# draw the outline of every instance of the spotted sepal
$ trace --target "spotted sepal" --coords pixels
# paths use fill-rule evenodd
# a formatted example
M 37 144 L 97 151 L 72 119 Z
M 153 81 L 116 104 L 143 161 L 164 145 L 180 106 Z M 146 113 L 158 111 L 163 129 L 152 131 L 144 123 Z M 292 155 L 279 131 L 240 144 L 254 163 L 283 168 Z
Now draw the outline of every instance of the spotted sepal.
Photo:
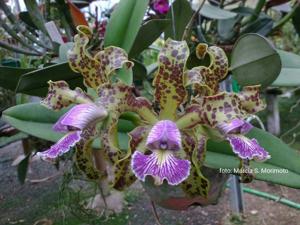
M 154 79 L 153 84 L 155 88 L 155 100 L 159 103 L 160 109 L 160 119 L 169 119 L 173 120 L 176 116 L 176 110 L 180 104 L 184 102 L 186 98 L 186 92 L 183 81 L 183 75 L 185 64 L 189 55 L 189 50 L 187 45 L 185 41 L 176 41 L 168 39 L 159 54 L 158 59 L 159 63 L 159 67 Z
M 152 110 L 152 106 L 150 102 L 146 99 L 142 97 L 135 97 L 134 92 L 134 88 L 123 84 L 113 84 L 115 85 L 107 84 L 102 85 L 99 89 L 99 97 L 98 102 L 110 112 L 107 119 L 101 132 L 101 138 L 103 147 L 109 157 L 111 162 L 115 163 L 120 160 L 127 156 L 125 152 L 121 152 L 118 146 L 117 135 L 117 123 L 120 115 L 125 112 L 134 112 L 138 114 L 142 119 L 144 123 L 154 124 L 157 120 L 157 116 Z
M 205 147 L 201 142 L 200 144 L 196 137 L 195 138 L 195 133 L 190 131 L 186 131 L 184 132 L 183 133 L 183 148 L 186 154 L 186 156 L 192 163 L 190 174 L 188 178 L 184 181 L 182 182 L 181 187 L 184 192 L 190 197 L 202 196 L 203 197 L 208 197 L 208 193 L 210 188 L 210 184 L 208 179 L 204 177 L 202 173 L 201 172 L 201 163 L 197 162 L 196 158 L 194 157 L 198 157 L 201 158 L 204 150 L 199 148 L 201 147 Z
M 93 102 L 93 99 L 86 93 L 81 89 L 76 87 L 74 91 L 70 89 L 68 84 L 64 81 L 58 81 L 54 82 L 50 80 L 48 83 L 49 85 L 47 97 L 41 101 L 41 104 L 52 110 L 59 110 L 72 104 L 76 104 L 91 103 Z
M 109 77 L 115 70 L 123 67 L 130 68 L 133 66 L 133 62 L 128 61 L 128 57 L 126 52 L 122 49 L 114 46 L 110 46 L 99 52 L 94 56 L 93 56 L 88 52 L 87 48 L 92 32 L 89 27 L 83 26 L 77 26 L 78 34 L 74 38 L 74 45 L 73 49 L 69 51 L 68 55 L 69 63 L 71 69 L 82 74 L 83 75 L 85 84 L 89 87 L 96 89 L 99 85 L 104 83 L 109 82 Z
M 129 133 L 130 138 L 129 143 L 129 149 L 128 153 L 126 157 L 116 162 L 115 163 L 114 168 L 115 166 L 113 188 L 114 188 L 121 191 L 128 187 L 136 180 L 136 176 L 133 174 L 131 166 L 131 154 L 138 149 L 140 150 L 138 151 L 145 151 L 145 142 L 146 136 L 149 130 L 150 129 L 146 126 L 139 126 Z
M 86 177 L 92 180 L 97 180 L 105 178 L 107 174 L 103 172 L 100 172 L 95 166 L 93 156 L 93 151 L 92 144 L 96 134 L 95 126 L 86 130 L 82 133 L 82 139 L 76 144 L 75 149 L 75 161 L 77 166 L 83 173 Z

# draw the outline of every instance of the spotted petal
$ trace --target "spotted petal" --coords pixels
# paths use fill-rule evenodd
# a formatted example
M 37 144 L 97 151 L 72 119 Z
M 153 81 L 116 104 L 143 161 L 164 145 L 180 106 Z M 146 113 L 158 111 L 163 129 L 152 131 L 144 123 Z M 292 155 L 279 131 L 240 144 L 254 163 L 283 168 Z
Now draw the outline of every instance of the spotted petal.
M 180 132 L 175 123 L 169 120 L 163 120 L 158 122 L 153 126 L 153 127 L 150 132 L 147 139 L 146 146 L 151 150 L 165 149 L 172 150 L 179 150 L 181 147 L 181 137 Z
M 210 58 L 210 65 L 207 67 L 203 66 L 195 67 L 185 73 L 185 86 L 191 85 L 194 91 L 200 96 L 213 95 L 217 94 L 219 89 L 219 82 L 227 76 L 228 70 L 228 61 L 227 57 L 225 53 L 220 47 L 214 46 L 209 47 L 205 44 L 202 43 L 197 46 L 196 50 L 196 54 L 198 58 L 203 59 L 207 53 Z
M 123 49 L 116 47 L 111 46 L 106 48 L 102 51 L 98 52 L 93 58 L 87 50 L 87 45 L 92 34 L 92 31 L 88 27 L 84 26 L 77 26 L 78 34 L 74 38 L 74 45 L 73 49 L 69 53 L 69 62 L 70 66 L 74 71 L 82 74 L 86 85 L 95 89 L 101 84 L 109 82 L 109 76 L 117 69 L 122 68 L 124 64 L 128 68 L 132 67 L 133 63 L 129 61 L 126 53 Z
M 223 92 L 216 95 L 210 96 L 206 96 L 202 97 L 198 104 L 193 104 L 186 109 L 186 114 L 184 115 L 176 122 L 179 129 L 187 128 L 188 127 L 192 127 L 200 123 L 201 124 L 206 125 L 212 127 L 216 127 L 216 125 L 223 123 L 227 123 L 235 119 L 242 119 L 247 117 L 248 113 L 244 110 L 242 106 L 241 99 L 234 93 Z
M 149 175 L 153 177 L 157 185 L 161 185 L 165 179 L 169 185 L 178 185 L 188 177 L 190 172 L 190 161 L 186 160 L 177 159 L 170 151 L 155 151 L 149 155 L 145 155 L 137 150 L 132 157 L 131 166 L 134 173 L 139 180 L 145 181 L 145 176 Z
M 256 139 L 248 139 L 248 138 L 241 135 L 229 135 L 228 134 L 227 139 L 230 143 L 234 152 L 235 153 L 242 159 L 246 159 L 250 160 L 255 159 L 260 161 L 264 161 L 270 158 L 269 154 L 264 148 L 259 145 Z
M 93 102 L 92 98 L 89 96 L 79 88 L 77 88 L 74 90 L 70 89 L 68 84 L 64 81 L 58 81 L 54 82 L 50 80 L 48 83 L 49 85 L 48 93 L 46 97 L 41 103 L 43 105 L 50 109 L 55 110 L 59 110 L 72 104 L 91 103 Z
M 265 107 L 265 105 L 263 101 L 261 100 L 260 95 L 260 85 L 257 85 L 253 86 L 247 86 L 243 88 L 243 89 L 238 95 L 241 100 L 241 102 L 243 109 L 249 113 L 255 113 L 260 111 L 264 109 Z
M 51 148 L 47 150 L 42 152 L 39 152 L 36 154 L 45 160 L 52 160 L 63 154 L 67 152 L 73 147 L 74 147 L 76 143 L 80 141 L 81 137 L 81 131 L 74 131 L 76 132 L 71 132 L 67 134 L 58 141 L 57 143 L 50 147 Z
M 58 132 L 67 132 L 71 130 L 82 130 L 92 123 L 95 123 L 99 121 L 104 119 L 107 115 L 107 111 L 101 106 L 98 106 L 94 104 L 80 104 L 78 105 L 77 105 L 72 108 L 66 113 L 54 124 L 53 129 Z
M 113 85 L 109 84 L 105 84 L 99 87 L 99 97 L 98 101 L 110 112 L 104 127 L 101 133 L 101 138 L 104 150 L 105 150 L 107 155 L 112 155 L 111 160 L 115 163 L 122 158 L 127 156 L 126 152 L 121 152 L 118 146 L 117 139 L 117 125 L 118 119 L 122 113 L 127 112 L 134 112 L 138 114 L 145 123 L 153 124 L 157 122 L 157 115 L 153 112 L 151 103 L 146 99 L 142 97 L 136 97 L 134 94 L 134 89 L 133 87 L 118 83 Z
M 176 41 L 168 39 L 165 44 L 158 56 L 159 63 L 159 67 L 152 85 L 156 86 L 155 87 L 155 100 L 159 103 L 161 111 L 160 112 L 160 119 L 169 119 L 173 120 L 176 116 L 176 110 L 179 106 L 186 98 L 186 92 L 183 81 L 183 72 L 187 59 L 189 55 L 189 50 L 187 45 L 185 41 Z

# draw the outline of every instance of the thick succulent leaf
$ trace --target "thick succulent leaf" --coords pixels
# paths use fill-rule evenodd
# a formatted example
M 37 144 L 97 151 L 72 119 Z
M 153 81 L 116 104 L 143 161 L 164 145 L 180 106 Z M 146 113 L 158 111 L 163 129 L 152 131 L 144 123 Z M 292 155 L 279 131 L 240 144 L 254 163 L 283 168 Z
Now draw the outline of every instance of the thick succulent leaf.
M 71 88 L 80 87 L 84 87 L 82 83 L 82 77 L 72 71 L 67 63 L 57 64 L 53 65 L 40 69 L 25 73 L 21 77 L 17 86 L 16 91 L 17 93 L 21 93 L 38 96 L 43 97 L 47 94 L 48 86 L 48 81 L 51 80 L 53 81 L 64 80 L 69 84 Z
M 50 110 L 43 106 L 38 103 L 28 103 L 26 104 L 18 105 L 10 108 L 4 111 L 2 117 L 4 120 L 19 130 L 23 132 L 42 139 L 54 142 L 56 142 L 63 137 L 63 133 L 58 133 L 53 131 L 52 127 L 58 120 L 69 108 L 56 112 Z M 118 124 L 120 128 L 120 132 L 117 134 L 117 138 L 119 141 L 120 148 L 125 150 L 128 149 L 128 138 L 127 134 L 134 126 L 134 125 L 125 120 L 121 119 Z M 93 147 L 100 148 L 101 144 L 97 138 L 93 143 Z M 128 124 L 130 124 L 130 129 L 128 129 Z
M 300 84 L 300 56 L 296 54 L 293 53 L 280 50 L 277 50 L 278 54 L 279 53 L 282 65 L 282 67 L 279 75 L 276 80 L 272 83 L 272 86 L 299 86 Z
M 162 49 L 158 57 L 159 61 L 159 67 L 154 79 L 153 84 L 155 87 L 155 100 L 159 103 L 160 107 L 160 119 L 175 119 L 176 115 L 176 111 L 180 104 L 183 103 L 186 97 L 186 92 L 183 81 L 183 72 L 185 65 L 187 59 L 189 54 L 189 50 L 187 45 L 185 41 L 176 41 L 169 39 L 165 43 L 165 45 Z
M 92 103 L 93 99 L 85 93 L 82 89 L 78 88 L 77 87 L 74 91 L 70 89 L 68 84 L 64 81 L 59 81 L 55 82 L 49 81 L 49 88 L 47 97 L 40 103 L 50 109 L 55 110 L 59 110 L 65 107 L 67 107 L 74 103 L 78 104 L 87 103 Z
M 200 12 L 201 15 L 211 19 L 216 19 L 220 20 L 229 19 L 235 17 L 237 14 L 233 12 L 228 11 L 212 5 L 210 4 L 204 4 Z
M 5 67 L 1 66 L 0 69 L 0 86 L 7 89 L 14 91 L 15 91 L 16 88 L 20 78 L 23 75 L 35 69 L 26 69 L 11 67 Z
M 278 54 L 267 39 L 257 34 L 247 34 L 239 38 L 235 44 L 231 56 L 231 68 L 233 75 L 234 79 L 238 81 L 241 86 L 256 85 L 260 84 L 264 88 L 270 85 L 278 76 L 280 72 L 281 67 L 281 63 L 280 58 Z M 271 66 L 265 66 L 267 65 L 273 65 Z
M 264 162 L 250 162 L 250 166 L 254 171 L 258 171 L 258 173 L 254 173 L 254 178 L 260 180 L 266 181 L 291 187 L 300 189 L 300 163 L 299 165 L 300 157 L 299 152 L 291 148 L 286 144 L 276 137 L 262 130 L 257 128 L 253 128 L 246 136 L 250 138 L 255 138 L 262 147 L 268 151 L 272 158 Z M 240 161 L 234 154 L 231 149 L 230 145 L 224 142 L 214 142 L 210 140 L 208 143 L 207 151 L 208 149 L 205 165 L 212 168 L 227 168 L 231 169 L 235 168 L 239 168 Z M 277 173 L 268 169 L 287 169 L 288 173 L 282 172 Z M 264 172 L 264 169 L 269 170 L 269 172 Z
M 193 11 L 189 2 L 185 0 L 175 0 L 172 5 L 166 17 L 168 19 L 172 22 L 170 24 L 167 28 L 164 35 L 165 39 L 170 38 L 174 39 L 175 40 L 181 40 L 184 32 L 188 23 L 193 15 Z M 173 14 L 172 16 L 172 12 L 173 10 Z
M 124 64 L 129 69 L 133 64 L 127 60 L 127 55 L 125 51 L 120 48 L 110 46 L 99 52 L 93 57 L 90 54 L 87 50 L 87 45 L 92 34 L 92 32 L 89 27 L 85 26 L 77 26 L 78 34 L 74 38 L 74 47 L 69 53 L 69 64 L 72 69 L 73 70 L 82 74 L 84 78 L 84 81 L 87 86 L 92 88 L 97 89 L 99 85 L 104 83 L 109 82 L 109 76 L 117 69 L 122 68 Z
M 119 47 L 123 49 L 128 53 L 129 53 L 131 49 L 139 30 L 148 6 L 149 0 L 138 0 L 140 1 L 132 0 L 123 0 L 119 2 L 116 8 L 113 12 L 107 25 L 105 34 L 104 43 L 105 47 L 111 46 L 115 46 Z
M 149 21 L 142 25 L 136 37 L 133 45 L 129 53 L 129 57 L 131 58 L 136 56 L 148 47 L 158 38 L 159 38 L 166 28 L 170 23 L 170 20 L 162 19 L 154 19 Z

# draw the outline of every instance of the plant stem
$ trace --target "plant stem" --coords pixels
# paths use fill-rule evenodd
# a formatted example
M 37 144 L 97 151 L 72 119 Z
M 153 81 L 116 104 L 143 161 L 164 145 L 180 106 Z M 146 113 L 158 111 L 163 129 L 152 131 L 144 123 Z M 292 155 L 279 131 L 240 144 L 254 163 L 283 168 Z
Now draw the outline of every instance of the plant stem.
M 8 43 L 1 41 L 0 42 L 0 47 L 2 47 L 8 50 L 10 50 L 14 52 L 25 54 L 28 55 L 39 56 L 43 55 L 41 53 L 33 52 L 29 51 L 25 49 L 22 49 L 16 46 L 14 46 Z
M 187 36 L 191 29 L 193 23 L 196 17 L 204 5 L 206 1 L 207 0 L 203 0 L 201 4 L 197 10 L 192 16 L 190 20 L 185 28 L 184 32 L 182 36 L 182 40 L 184 40 L 188 37 Z
M 297 9 L 300 5 L 300 4 L 298 1 L 294 6 L 291 11 L 278 21 L 273 27 L 271 31 L 271 33 L 273 32 L 282 26 L 291 19 L 294 15 Z
M 152 210 L 156 221 L 157 225 L 162 225 L 160 222 L 157 211 L 155 205 L 153 201 L 151 201 Z

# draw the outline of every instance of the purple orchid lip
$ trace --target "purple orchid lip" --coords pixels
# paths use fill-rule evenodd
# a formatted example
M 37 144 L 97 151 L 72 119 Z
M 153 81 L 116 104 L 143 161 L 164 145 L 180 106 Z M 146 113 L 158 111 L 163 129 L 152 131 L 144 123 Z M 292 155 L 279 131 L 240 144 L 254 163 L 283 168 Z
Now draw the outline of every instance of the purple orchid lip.
M 250 160 L 254 159 L 260 161 L 264 161 L 271 158 L 269 154 L 264 148 L 259 145 L 256 139 L 248 139 L 248 138 L 241 135 L 229 135 L 228 134 L 227 139 L 232 147 L 234 153 L 235 153 L 242 159 L 246 159 Z
M 50 161 L 67 152 L 73 147 L 75 146 L 75 144 L 81 140 L 81 131 L 77 131 L 75 132 L 71 132 L 67 134 L 56 143 L 50 147 L 51 148 L 47 150 L 42 152 L 38 152 L 37 155 L 41 157 L 42 159 L 46 160 L 50 160 Z
M 87 127 L 87 126 L 93 122 L 96 122 L 103 119 L 107 116 L 107 112 L 102 106 L 98 106 L 94 104 L 79 104 L 70 109 L 70 110 L 61 117 L 60 118 L 53 127 L 54 131 L 61 132 L 66 132 L 74 130 L 82 130 Z
M 166 150 L 171 150 L 175 151 L 181 149 L 181 135 L 179 130 L 174 122 L 169 120 L 163 120 L 156 123 L 151 130 L 149 134 L 146 142 L 146 146 L 151 150 L 157 150 L 161 149 Z
M 173 152 L 169 151 L 162 150 L 158 150 L 153 152 L 153 153 L 149 155 L 145 155 L 137 150 L 132 156 L 131 167 L 136 177 L 140 180 L 145 181 L 145 177 L 149 175 L 153 177 L 156 185 L 161 185 L 165 179 L 169 185 L 178 185 L 188 177 L 190 173 L 190 168 L 191 166 L 188 160 L 177 159 L 173 154 Z
M 218 127 L 223 134 L 235 134 L 233 133 L 240 134 L 245 134 L 249 132 L 253 127 L 251 124 L 241 119 L 234 119 L 228 123 L 223 123 L 219 125 L 218 126 Z

